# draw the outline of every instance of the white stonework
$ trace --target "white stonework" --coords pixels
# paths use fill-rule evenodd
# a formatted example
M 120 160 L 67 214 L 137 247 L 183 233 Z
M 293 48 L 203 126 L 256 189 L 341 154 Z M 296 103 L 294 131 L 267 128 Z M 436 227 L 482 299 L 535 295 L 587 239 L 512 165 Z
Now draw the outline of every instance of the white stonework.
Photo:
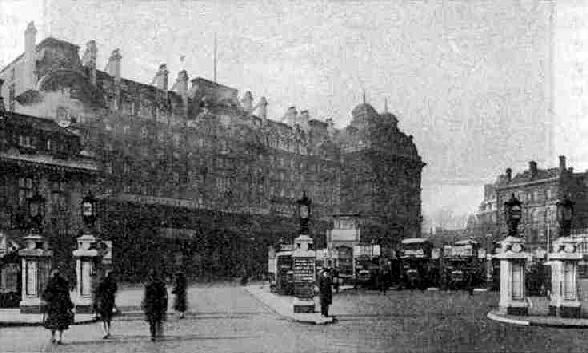
M 502 241 L 501 252 L 494 257 L 500 259 L 500 294 L 499 309 L 501 313 L 506 314 L 518 315 L 519 316 L 528 314 L 528 305 L 525 294 L 525 265 L 529 255 L 524 250 L 523 239 L 509 236 Z
M 91 249 L 92 245 L 98 240 L 91 234 L 84 234 L 78 238 L 78 249 L 73 251 L 73 255 L 76 261 L 76 297 L 75 301 L 76 305 L 76 310 L 79 312 L 91 312 L 94 299 L 94 289 L 95 283 L 92 282 L 98 279 L 93 274 L 97 271 L 94 267 L 100 255 L 99 251 L 96 249 Z
M 578 262 L 582 260 L 583 256 L 578 251 L 577 243 L 575 239 L 568 237 L 563 237 L 558 239 L 554 242 L 552 251 L 549 255 L 549 264 L 551 265 L 552 281 L 551 300 L 549 306 L 551 315 L 567 317 L 579 317 L 581 304 L 578 297 L 577 288 L 577 268 Z

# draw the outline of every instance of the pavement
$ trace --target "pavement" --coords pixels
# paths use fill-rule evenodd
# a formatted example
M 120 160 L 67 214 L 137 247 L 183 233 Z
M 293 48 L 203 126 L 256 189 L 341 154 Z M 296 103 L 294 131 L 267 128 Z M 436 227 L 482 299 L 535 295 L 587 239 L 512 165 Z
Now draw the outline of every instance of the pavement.
M 527 300 L 529 304 L 528 312 L 529 316 L 519 316 L 500 313 L 498 309 L 494 309 L 487 313 L 487 317 L 492 320 L 499 322 L 513 325 L 526 326 L 552 327 L 555 328 L 588 328 L 588 318 L 565 318 L 548 315 L 548 308 L 549 300 L 545 297 L 528 297 Z
M 250 294 L 256 298 L 266 306 L 279 315 L 291 321 L 318 325 L 331 324 L 337 320 L 333 317 L 322 317 L 320 312 L 310 313 L 294 313 L 293 306 L 295 298 L 292 296 L 284 296 L 270 291 L 269 285 L 265 284 L 261 285 L 254 285 L 245 286 L 245 290 Z M 315 311 L 318 311 L 319 305 L 318 300 L 315 296 Z M 347 286 L 343 286 L 339 289 L 342 291 L 348 289 Z
M 332 317 L 323 318 L 319 312 L 311 313 L 294 313 L 293 308 L 294 296 L 282 296 L 270 291 L 269 285 L 260 282 L 248 285 L 243 287 L 244 290 L 275 313 L 288 320 L 296 322 L 320 325 L 334 323 L 336 320 Z M 120 320 L 131 319 L 144 316 L 140 305 L 143 295 L 143 285 L 123 284 L 117 294 L 116 301 L 118 312 L 113 319 Z M 43 324 L 43 314 L 21 314 L 18 308 L 13 309 L 0 309 L 0 327 L 19 326 L 39 326 Z M 95 314 L 76 314 L 74 325 L 89 324 L 97 321 Z M 169 299 L 169 306 L 168 315 L 174 316 L 178 315 L 172 309 L 173 300 Z M 343 286 L 339 289 L 342 291 L 353 288 L 352 286 Z M 169 298 L 173 298 L 171 291 L 171 286 L 168 286 Z M 319 308 L 318 298 L 315 298 L 315 307 Z

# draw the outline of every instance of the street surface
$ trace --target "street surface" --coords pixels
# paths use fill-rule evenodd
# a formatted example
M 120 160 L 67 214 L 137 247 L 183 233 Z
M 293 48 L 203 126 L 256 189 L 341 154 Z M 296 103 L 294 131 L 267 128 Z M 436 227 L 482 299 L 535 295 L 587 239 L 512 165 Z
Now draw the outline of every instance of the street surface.
M 113 337 L 104 341 L 99 323 L 71 327 L 65 334 L 63 346 L 52 345 L 49 341 L 50 333 L 41 327 L 0 328 L 0 352 L 354 352 L 582 352 L 588 342 L 582 330 L 570 330 L 516 326 L 498 323 L 485 318 L 489 309 L 498 303 L 498 293 L 476 293 L 472 298 L 466 292 L 390 291 L 384 296 L 372 291 L 354 290 L 335 295 L 331 312 L 339 319 L 338 323 L 324 326 L 307 325 L 284 320 L 238 286 L 228 284 L 208 286 L 201 285 L 190 288 L 190 313 L 182 320 L 171 314 L 165 326 L 165 339 L 153 343 L 149 340 L 148 327 L 140 314 L 118 317 L 113 323 Z M 138 309 L 141 292 L 138 288 L 130 298 L 127 294 L 125 300 L 135 301 Z M 120 303 L 125 307 L 133 303 Z

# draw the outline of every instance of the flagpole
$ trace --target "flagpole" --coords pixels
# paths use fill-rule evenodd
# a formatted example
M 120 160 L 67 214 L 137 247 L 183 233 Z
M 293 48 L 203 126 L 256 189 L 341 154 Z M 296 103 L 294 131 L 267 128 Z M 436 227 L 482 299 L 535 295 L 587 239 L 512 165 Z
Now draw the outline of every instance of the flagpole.
M 216 31 L 214 34 L 214 73 L 214 81 L 216 84 L 217 78 L 217 40 Z

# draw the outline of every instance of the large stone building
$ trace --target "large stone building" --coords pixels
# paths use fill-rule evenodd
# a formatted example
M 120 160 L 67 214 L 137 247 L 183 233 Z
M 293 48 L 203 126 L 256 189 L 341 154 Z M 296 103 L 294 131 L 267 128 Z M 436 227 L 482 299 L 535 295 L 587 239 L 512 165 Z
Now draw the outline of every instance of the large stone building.
M 0 75 L 7 83 L 2 95 L 6 98 L 10 110 L 50 118 L 80 135 L 85 146 L 96 153 L 105 177 L 98 187 L 106 210 L 102 217 L 103 236 L 115 242 L 115 261 L 132 276 L 142 271 L 141 267 L 159 261 L 170 270 L 176 263 L 193 268 L 193 272 L 233 273 L 240 267 L 264 267 L 266 246 L 281 238 L 293 238 L 297 232 L 296 201 L 305 191 L 313 201 L 313 233 L 323 235 L 330 227 L 331 215 L 339 212 L 360 213 L 363 221 L 362 237 L 392 244 L 400 237 L 419 236 L 421 215 L 420 184 L 423 164 L 411 137 L 399 131 L 397 118 L 386 111 L 381 115 L 365 102 L 353 110 L 351 124 L 343 129 L 336 129 L 331 118 L 324 121 L 311 118 L 309 112 L 290 107 L 279 121 L 267 118 L 267 101 L 263 96 L 255 103 L 250 91 L 239 99 L 237 90 L 202 78 L 190 79 L 185 69 L 179 72 L 172 86 L 165 63 L 160 66 L 151 85 L 124 79 L 121 75 L 122 52 L 114 49 L 104 72 L 96 68 L 97 44 L 93 41 L 88 42 L 81 58 L 78 45 L 48 37 L 36 45 L 34 25 L 30 24 L 25 32 L 25 53 L 0 71 Z
M 477 229 L 481 235 L 492 234 L 495 241 L 500 241 L 507 231 L 504 215 L 504 203 L 514 194 L 522 203 L 523 214 L 518 230 L 532 249 L 545 249 L 559 234 L 559 227 L 556 217 L 556 204 L 566 196 L 575 203 L 575 214 L 572 229 L 585 229 L 588 225 L 588 181 L 586 173 L 575 173 L 571 167 L 566 167 L 566 156 L 559 156 L 559 167 L 546 169 L 540 169 L 534 161 L 529 161 L 529 168 L 521 173 L 513 175 L 511 168 L 507 168 L 505 174 L 498 176 L 497 181 L 493 184 L 485 186 L 485 198 L 481 205 L 477 214 Z
M 0 278 L 4 286 L 7 280 L 4 262 L 8 253 L 24 246 L 24 238 L 30 231 L 29 215 L 27 209 L 27 200 L 38 192 L 46 201 L 46 211 L 41 231 L 54 251 L 53 266 L 60 266 L 64 274 L 72 280 L 75 272 L 72 251 L 76 249 L 76 238 L 81 235 L 82 219 L 80 210 L 82 197 L 89 191 L 93 191 L 100 177 L 99 167 L 90 154 L 82 150 L 79 137 L 66 129 L 57 125 L 54 121 L 5 111 L 0 96 L 0 230 L 6 243 L 16 244 L 14 248 L 0 247 Z M 2 294 L 15 289 L 2 287 Z M 19 276 L 12 284 L 18 286 L 20 282 Z M 20 260 L 13 265 L 20 268 Z M 14 273 L 21 273 L 19 268 Z

